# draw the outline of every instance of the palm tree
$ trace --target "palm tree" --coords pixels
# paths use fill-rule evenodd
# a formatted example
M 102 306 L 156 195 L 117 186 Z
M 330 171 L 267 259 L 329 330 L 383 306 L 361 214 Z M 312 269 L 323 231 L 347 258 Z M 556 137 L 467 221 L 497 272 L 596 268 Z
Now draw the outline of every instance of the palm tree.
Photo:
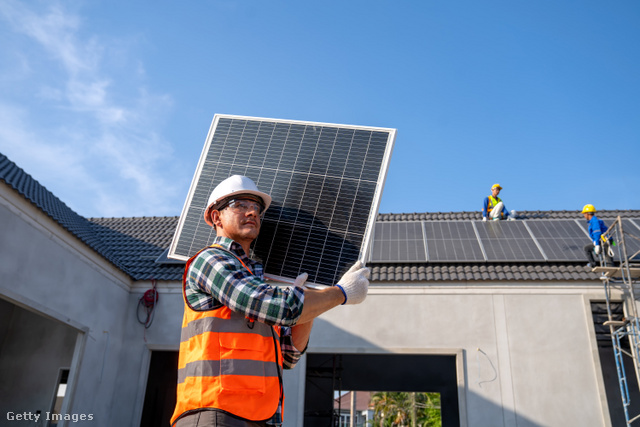
M 437 393 L 418 393 L 396 392 L 378 392 L 373 395 L 371 402 L 374 408 L 374 417 L 373 424 L 382 427 L 406 427 L 410 425 L 424 427 L 441 427 L 440 402 L 440 395 Z

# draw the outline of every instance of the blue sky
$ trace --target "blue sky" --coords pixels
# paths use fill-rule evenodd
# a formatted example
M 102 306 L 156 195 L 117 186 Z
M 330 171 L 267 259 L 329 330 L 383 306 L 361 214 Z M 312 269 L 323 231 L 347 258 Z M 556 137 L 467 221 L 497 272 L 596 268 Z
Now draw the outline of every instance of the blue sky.
M 588 202 L 600 209 L 640 209 L 640 4 L 637 0 L 595 1 L 336 1 L 310 2 L 258 1 L 25 1 L 3 0 L 0 5 L 0 150 L 83 216 L 179 216 L 212 119 L 215 113 L 395 128 L 398 132 L 379 212 L 441 212 L 478 210 L 491 185 L 498 182 L 505 188 L 501 194 L 509 210 L 578 210 Z

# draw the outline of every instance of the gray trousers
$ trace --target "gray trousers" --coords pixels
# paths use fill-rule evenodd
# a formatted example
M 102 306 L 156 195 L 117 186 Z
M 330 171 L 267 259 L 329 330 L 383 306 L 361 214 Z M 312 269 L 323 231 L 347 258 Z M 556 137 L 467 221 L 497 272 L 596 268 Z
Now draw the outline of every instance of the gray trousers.
M 175 427 L 265 427 L 267 426 L 266 422 L 256 422 L 244 420 L 226 413 L 214 410 L 203 410 L 201 411 L 187 415 L 181 418 L 176 422 Z

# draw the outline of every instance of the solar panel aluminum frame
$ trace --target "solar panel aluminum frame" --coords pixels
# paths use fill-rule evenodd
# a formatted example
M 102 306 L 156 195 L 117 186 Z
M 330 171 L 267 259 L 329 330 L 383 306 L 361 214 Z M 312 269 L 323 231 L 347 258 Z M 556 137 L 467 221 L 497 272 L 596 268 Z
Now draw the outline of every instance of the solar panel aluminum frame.
M 295 125 L 300 126 L 330 128 L 335 131 L 337 136 L 340 131 L 351 130 L 356 131 L 367 131 L 373 133 L 382 132 L 387 136 L 380 164 L 376 164 L 377 169 L 373 170 L 377 177 L 375 188 L 371 197 L 371 203 L 359 250 L 358 258 L 364 262 L 368 259 L 373 230 L 379 209 L 382 194 L 396 135 L 396 129 L 323 123 L 317 122 L 273 119 L 220 114 L 216 114 L 213 119 L 202 150 L 190 188 L 169 249 L 168 258 L 185 261 L 190 257 L 176 251 L 180 237 L 185 230 L 188 212 L 193 208 L 195 189 L 203 178 L 203 170 L 207 161 L 207 157 L 215 137 L 220 121 L 224 119 L 265 123 L 271 123 L 275 127 L 281 124 L 289 125 L 291 130 Z M 206 206 L 197 206 L 199 214 L 196 220 L 193 211 L 191 222 L 188 226 L 195 227 L 194 238 L 189 249 L 191 255 L 209 244 L 216 235 L 212 228 L 207 244 L 194 243 L 196 234 L 200 227 L 204 227 L 204 219 L 202 215 Z M 267 264 L 265 272 L 266 278 L 285 283 L 292 283 L 294 278 L 271 273 Z M 262 183 L 256 182 L 262 191 L 270 192 Z M 211 182 L 208 192 L 210 193 L 219 182 Z M 322 206 L 321 193 L 317 197 L 317 206 Z M 310 159 L 308 173 L 310 177 L 312 162 Z M 266 147 L 263 154 L 265 157 L 270 148 Z M 334 157 L 330 156 L 328 162 L 334 161 Z M 329 178 L 329 174 L 325 174 L 323 178 Z M 251 169 L 248 163 L 245 168 Z M 347 182 L 344 176 L 342 182 Z M 313 284 L 311 280 L 306 284 Z M 381 152 L 383 147 L 378 146 Z M 277 172 L 275 168 L 274 179 Z M 368 182 L 373 183 L 373 178 Z M 197 197 L 202 199 L 202 194 Z M 306 200 L 307 194 L 303 196 Z M 194 226 L 193 221 L 197 221 Z M 296 172 L 292 171 L 292 175 Z

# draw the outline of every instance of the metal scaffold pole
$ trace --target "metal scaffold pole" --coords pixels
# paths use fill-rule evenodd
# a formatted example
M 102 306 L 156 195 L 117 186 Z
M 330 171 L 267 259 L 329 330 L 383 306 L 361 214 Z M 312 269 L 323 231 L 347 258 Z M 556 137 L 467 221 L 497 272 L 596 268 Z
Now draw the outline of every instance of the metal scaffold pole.
M 604 254 L 599 255 L 601 266 L 593 268 L 594 272 L 601 273 L 601 277 L 604 287 L 607 307 L 608 319 L 603 325 L 609 326 L 613 347 L 620 389 L 627 427 L 640 418 L 640 414 L 631 418 L 629 413 L 631 404 L 627 377 L 624 366 L 624 355 L 629 356 L 633 362 L 637 383 L 640 384 L 640 321 L 638 313 L 636 293 L 634 288 L 640 277 L 640 264 L 634 266 L 633 259 L 640 254 L 640 250 L 630 255 L 627 253 L 626 237 L 635 239 L 640 243 L 640 238 L 623 230 L 622 220 L 619 215 L 603 236 L 603 240 L 612 246 L 617 245 L 620 262 L 618 266 L 607 266 Z M 617 287 L 622 295 L 625 317 L 621 320 L 614 320 L 612 314 L 611 303 L 611 290 Z M 625 337 L 629 344 L 629 351 L 625 347 Z M 608 247 L 604 247 L 603 252 L 608 251 Z

